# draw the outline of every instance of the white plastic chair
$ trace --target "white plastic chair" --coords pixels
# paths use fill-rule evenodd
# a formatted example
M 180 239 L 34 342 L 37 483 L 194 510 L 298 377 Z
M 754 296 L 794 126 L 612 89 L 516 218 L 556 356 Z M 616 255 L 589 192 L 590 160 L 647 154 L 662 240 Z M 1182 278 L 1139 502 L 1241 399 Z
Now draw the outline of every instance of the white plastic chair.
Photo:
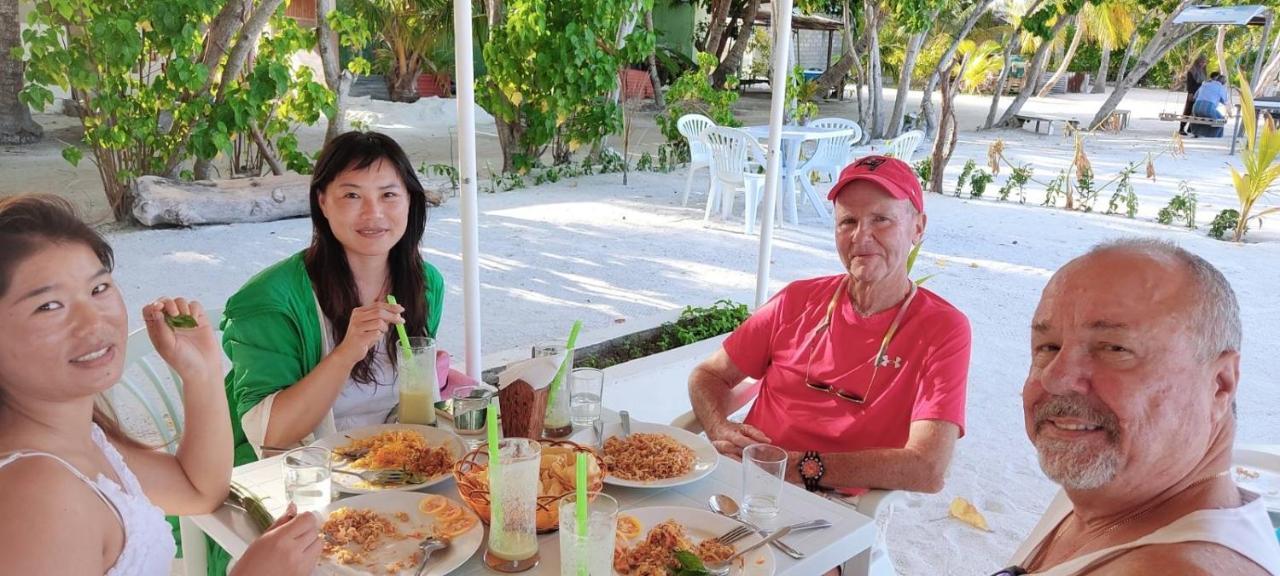
M 818 128 L 843 129 L 853 130 L 852 135 L 818 139 L 813 153 L 798 169 L 800 183 L 811 193 L 806 195 L 812 201 L 814 197 L 812 175 L 816 174 L 821 181 L 834 183 L 840 172 L 852 160 L 852 147 L 861 141 L 863 131 L 856 122 L 841 118 L 823 118 L 812 121 L 807 125 Z M 825 211 L 825 207 L 815 206 L 820 214 Z
M 891 560 L 883 544 L 882 535 L 878 534 L 873 547 L 848 561 L 843 567 L 843 575 L 848 576 L 890 576 L 895 574 Z M 891 513 L 893 505 L 904 498 L 903 492 L 896 490 L 871 490 L 858 498 L 855 508 L 859 513 L 874 519 L 879 514 Z M 746 410 L 759 394 L 760 386 L 759 381 L 748 379 L 732 389 L 727 409 L 730 414 L 737 415 Z M 677 417 L 671 422 L 672 426 L 697 434 L 705 431 L 694 412 L 690 411 Z
M 694 172 L 702 168 L 711 168 L 710 151 L 702 139 L 702 135 L 709 128 L 717 126 L 710 118 L 697 114 L 686 114 L 677 121 L 677 128 L 680 133 L 687 141 L 690 153 L 689 171 L 682 199 L 682 206 L 687 206 L 690 194 Z
M 733 128 L 714 126 L 706 130 L 702 137 L 710 152 L 712 181 L 703 220 L 709 220 L 714 203 L 720 201 L 723 214 L 727 216 L 732 210 L 734 194 L 738 189 L 743 189 L 745 198 L 744 221 L 744 234 L 753 234 L 755 220 L 765 176 L 762 172 L 765 152 L 756 139 L 744 131 Z
M 914 130 L 902 134 L 890 141 L 886 144 L 885 155 L 894 157 L 910 164 L 917 149 L 925 137 L 924 131 Z

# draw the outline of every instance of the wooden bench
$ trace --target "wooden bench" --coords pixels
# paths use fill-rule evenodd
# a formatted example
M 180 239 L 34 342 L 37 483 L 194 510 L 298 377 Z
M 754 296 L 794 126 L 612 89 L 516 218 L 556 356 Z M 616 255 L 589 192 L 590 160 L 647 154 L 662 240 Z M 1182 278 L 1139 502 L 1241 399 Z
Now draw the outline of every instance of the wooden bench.
M 1226 125 L 1227 120 L 1224 118 L 1219 119 L 1163 112 L 1159 114 L 1160 121 L 1169 121 L 1183 123 L 1204 125 L 1221 127 Z
M 1035 132 L 1039 133 L 1042 123 L 1045 124 L 1047 129 L 1046 134 L 1053 135 L 1053 122 L 1061 122 L 1078 128 L 1078 120 L 1058 117 L 1045 116 L 1026 114 L 1015 114 L 1011 123 L 1016 128 L 1020 128 L 1030 122 L 1035 122 Z

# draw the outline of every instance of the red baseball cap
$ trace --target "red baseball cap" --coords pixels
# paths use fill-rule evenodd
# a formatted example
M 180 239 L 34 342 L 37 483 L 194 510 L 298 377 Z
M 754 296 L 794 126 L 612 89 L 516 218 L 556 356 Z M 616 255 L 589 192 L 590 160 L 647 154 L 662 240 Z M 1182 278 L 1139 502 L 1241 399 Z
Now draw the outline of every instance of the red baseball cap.
M 910 165 L 900 159 L 879 155 L 873 155 L 864 157 L 845 167 L 828 195 L 828 200 L 833 201 L 844 188 L 856 181 L 868 181 L 877 184 L 892 197 L 909 200 L 919 213 L 923 213 L 923 192 L 916 173 Z

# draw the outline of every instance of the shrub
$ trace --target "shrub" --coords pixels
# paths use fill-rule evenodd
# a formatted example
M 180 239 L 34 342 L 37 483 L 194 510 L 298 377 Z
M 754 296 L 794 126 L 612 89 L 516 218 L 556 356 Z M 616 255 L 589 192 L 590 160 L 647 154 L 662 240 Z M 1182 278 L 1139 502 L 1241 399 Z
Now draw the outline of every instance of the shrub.
M 1197 205 L 1197 199 L 1195 191 L 1183 180 L 1179 185 L 1180 192 L 1172 198 L 1167 205 L 1159 210 L 1156 221 L 1165 225 L 1171 225 L 1176 222 L 1190 229 L 1196 229 L 1195 225 Z
M 984 170 L 980 169 L 971 177 L 970 184 L 971 189 L 970 194 L 970 198 L 980 198 L 985 192 L 986 187 L 994 180 L 994 176 Z
M 970 176 L 976 167 L 976 162 L 970 158 L 964 165 L 956 186 L 954 193 L 955 197 L 960 197 L 963 192 L 965 185 L 970 182 Z
M 1224 237 L 1228 231 L 1234 231 L 1237 227 L 1239 221 L 1240 215 L 1238 211 L 1234 209 L 1224 209 L 1213 220 L 1210 225 L 1209 236 L 1221 240 L 1227 239 Z

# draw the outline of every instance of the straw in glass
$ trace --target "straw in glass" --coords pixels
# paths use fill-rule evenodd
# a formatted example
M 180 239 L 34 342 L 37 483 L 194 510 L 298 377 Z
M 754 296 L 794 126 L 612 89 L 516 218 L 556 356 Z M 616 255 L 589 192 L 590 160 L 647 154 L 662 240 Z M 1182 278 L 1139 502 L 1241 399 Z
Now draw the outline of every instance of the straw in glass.
M 582 324 L 581 320 L 576 320 L 572 326 L 566 346 L 564 357 L 560 366 L 550 386 L 547 401 L 547 407 L 554 406 L 556 397 L 562 382 L 565 378 L 568 369 L 570 369 L 569 363 L 569 359 L 572 355 Z

